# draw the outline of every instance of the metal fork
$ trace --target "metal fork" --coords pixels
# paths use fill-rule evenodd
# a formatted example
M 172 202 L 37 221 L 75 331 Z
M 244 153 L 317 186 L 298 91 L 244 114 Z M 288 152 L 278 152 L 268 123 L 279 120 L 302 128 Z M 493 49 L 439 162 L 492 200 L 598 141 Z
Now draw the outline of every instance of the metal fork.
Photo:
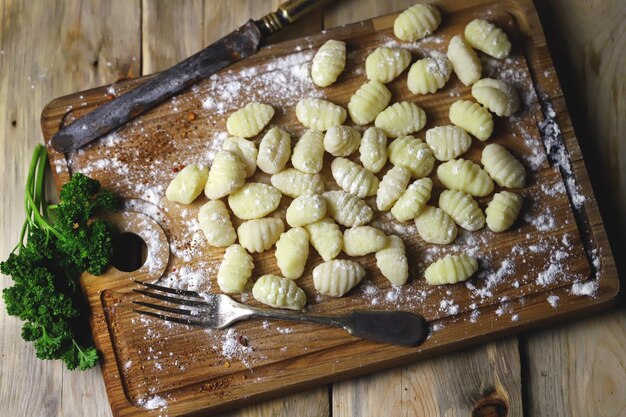
M 148 297 L 179 305 L 176 307 L 140 301 L 132 301 L 138 305 L 160 311 L 157 312 L 135 308 L 135 312 L 172 322 L 215 329 L 222 329 L 242 320 L 253 318 L 276 319 L 297 322 L 307 322 L 343 328 L 352 335 L 364 339 L 397 345 L 414 346 L 421 344 L 428 334 L 428 327 L 424 318 L 417 314 L 404 311 L 374 311 L 356 310 L 344 315 L 329 316 L 282 310 L 257 308 L 239 303 L 225 294 L 199 293 L 192 291 L 176 289 L 139 281 L 135 281 L 147 289 L 134 289 L 134 291 Z

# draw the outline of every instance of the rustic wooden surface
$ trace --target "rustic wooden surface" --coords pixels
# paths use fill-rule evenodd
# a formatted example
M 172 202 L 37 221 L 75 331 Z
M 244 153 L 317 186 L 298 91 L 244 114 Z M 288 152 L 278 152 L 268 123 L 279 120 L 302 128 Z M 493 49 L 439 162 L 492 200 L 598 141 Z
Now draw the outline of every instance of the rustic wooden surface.
M 20 190 L 26 170 L 24 164 L 34 143 L 39 141 L 38 114 L 43 105 L 53 97 L 140 73 L 139 59 L 144 68 L 156 69 L 174 59 L 156 52 L 166 32 L 151 40 L 145 32 L 151 26 L 149 16 L 164 16 L 151 8 L 169 8 L 165 2 L 159 5 L 147 2 L 121 2 L 112 6 L 66 3 L 38 8 L 12 2 L 0 3 L 2 18 L 0 67 L 1 73 L 0 95 L 4 108 L 0 131 L 3 148 L 4 206 L 1 229 L 5 233 L 0 248 L 3 257 L 9 252 L 18 233 L 17 220 L 21 218 Z M 332 407 L 334 415 L 351 415 L 349 400 L 367 395 L 367 404 L 385 404 L 392 414 L 407 413 L 430 397 L 437 410 L 465 410 L 449 399 L 459 386 L 459 375 L 479 383 L 485 376 L 485 357 L 507 358 L 488 362 L 501 385 L 515 387 L 513 393 L 520 391 L 523 379 L 528 415 L 618 415 L 624 411 L 624 352 L 624 311 L 616 311 L 600 317 L 523 337 L 521 353 L 517 353 L 516 338 L 494 344 L 416 364 L 407 371 L 400 369 L 389 371 L 389 382 L 375 382 L 382 374 L 343 383 L 332 390 Z M 0 343 L 4 363 L 9 363 L 1 370 L 0 385 L 13 387 L 0 393 L 6 415 L 109 415 L 98 370 L 80 374 L 63 371 L 61 364 L 34 361 L 32 351 L 19 338 L 17 320 L 1 315 L 2 339 Z M 595 144 L 613 137 L 613 144 L 603 148 L 606 154 L 623 161 L 624 152 L 619 153 L 618 129 L 623 109 L 623 49 L 618 46 L 625 36 L 619 26 L 625 10 L 616 2 L 588 9 L 581 3 L 576 10 L 561 5 L 556 11 L 564 22 L 575 22 L 564 28 L 576 34 L 577 42 L 584 45 L 596 39 L 616 39 L 614 48 L 592 47 L 593 54 L 572 53 L 573 62 L 583 62 L 574 68 L 597 68 L 595 82 L 616 83 L 606 88 L 614 93 L 615 111 L 600 112 L 598 105 L 588 104 L 588 113 L 594 128 L 608 129 L 608 135 L 593 135 Z M 284 404 L 280 401 L 247 409 L 231 415 L 326 415 L 331 408 L 313 404 L 327 401 L 327 390 L 318 390 L 313 393 L 294 396 Z M 243 19 L 241 13 L 262 14 L 261 7 L 242 2 L 230 12 L 222 12 L 225 3 L 211 2 L 211 8 L 202 5 L 204 44 Z M 378 1 L 369 9 L 362 0 L 354 10 L 372 12 L 352 19 L 347 5 L 329 9 L 324 15 L 324 23 L 335 25 L 406 7 L 406 1 L 382 9 Z M 593 86 L 587 88 L 587 103 L 605 103 L 607 99 Z M 194 40 L 173 40 L 172 57 L 184 47 L 193 50 Z M 614 17 L 599 29 L 592 25 L 594 13 Z M 618 162 L 616 167 L 606 163 L 602 169 L 610 169 L 611 178 L 624 174 L 624 166 Z M 176 25 L 171 38 L 182 37 L 179 31 L 192 30 L 193 23 Z M 198 2 L 177 2 L 178 8 L 199 10 Z M 199 15 L 178 10 L 169 17 Z M 169 26 L 161 20 L 157 25 L 162 32 Z M 219 25 L 210 23 L 211 17 L 220 16 Z M 110 16 L 106 21 L 95 18 L 99 13 Z M 513 396 L 517 409 L 521 410 L 520 398 Z M 611 116 L 610 123 L 596 121 Z M 513 365 L 521 360 L 521 369 Z M 580 22 L 591 22 L 581 28 Z M 383 385 L 389 390 L 376 390 Z M 154 48 L 151 56 L 146 48 Z M 143 29 L 141 43 L 139 27 Z M 64 29 L 59 32 L 59 21 Z

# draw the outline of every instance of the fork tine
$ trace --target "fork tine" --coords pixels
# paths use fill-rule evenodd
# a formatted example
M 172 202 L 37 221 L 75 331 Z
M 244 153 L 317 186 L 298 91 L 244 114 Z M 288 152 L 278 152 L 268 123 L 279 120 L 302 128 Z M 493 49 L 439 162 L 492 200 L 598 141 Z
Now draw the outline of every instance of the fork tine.
M 192 297 L 203 298 L 200 294 L 194 291 L 185 290 L 172 288 L 158 285 L 137 280 L 135 282 L 146 287 L 157 290 L 173 294 L 187 296 Z
M 207 323 L 203 321 L 199 320 L 193 320 L 189 318 L 183 318 L 171 316 L 144 310 L 134 309 L 133 311 L 137 313 L 157 318 L 168 322 L 172 322 L 180 324 L 196 326 L 202 327 L 206 327 Z
M 192 316 L 193 314 L 191 310 L 175 308 L 173 307 L 169 307 L 151 303 L 149 303 L 133 300 L 132 302 L 141 306 L 156 309 L 154 310 L 164 311 L 177 314 Z
M 154 293 L 148 291 L 137 289 L 133 289 L 133 291 L 146 296 L 168 302 L 184 305 L 191 306 L 205 307 L 209 307 L 212 305 L 204 301 L 189 300 L 189 299 L 170 297 L 170 296 Z

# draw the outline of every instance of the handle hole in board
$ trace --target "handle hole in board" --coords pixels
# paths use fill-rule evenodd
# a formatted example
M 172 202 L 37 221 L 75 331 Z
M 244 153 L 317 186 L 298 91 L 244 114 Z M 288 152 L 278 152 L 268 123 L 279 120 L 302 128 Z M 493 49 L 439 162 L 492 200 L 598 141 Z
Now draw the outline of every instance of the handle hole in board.
M 125 272 L 132 272 L 137 270 L 143 266 L 147 258 L 147 246 L 144 240 L 137 234 L 130 232 L 123 232 L 113 237 L 113 254 L 111 262 L 112 265 L 119 270 Z

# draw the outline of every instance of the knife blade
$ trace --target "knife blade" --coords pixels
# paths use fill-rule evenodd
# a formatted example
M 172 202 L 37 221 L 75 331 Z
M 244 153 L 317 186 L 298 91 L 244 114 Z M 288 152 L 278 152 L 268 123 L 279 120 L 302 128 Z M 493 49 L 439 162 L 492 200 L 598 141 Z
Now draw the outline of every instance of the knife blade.
M 256 21 L 251 20 L 206 48 L 155 76 L 143 84 L 109 101 L 59 130 L 51 139 L 51 145 L 57 151 L 63 153 L 75 150 L 110 132 L 189 86 L 244 58 L 256 53 L 264 40 L 269 36 L 279 31 L 286 25 L 292 23 L 313 9 L 327 3 L 332 0 L 291 0 L 280 5 L 276 11 L 268 14 Z

